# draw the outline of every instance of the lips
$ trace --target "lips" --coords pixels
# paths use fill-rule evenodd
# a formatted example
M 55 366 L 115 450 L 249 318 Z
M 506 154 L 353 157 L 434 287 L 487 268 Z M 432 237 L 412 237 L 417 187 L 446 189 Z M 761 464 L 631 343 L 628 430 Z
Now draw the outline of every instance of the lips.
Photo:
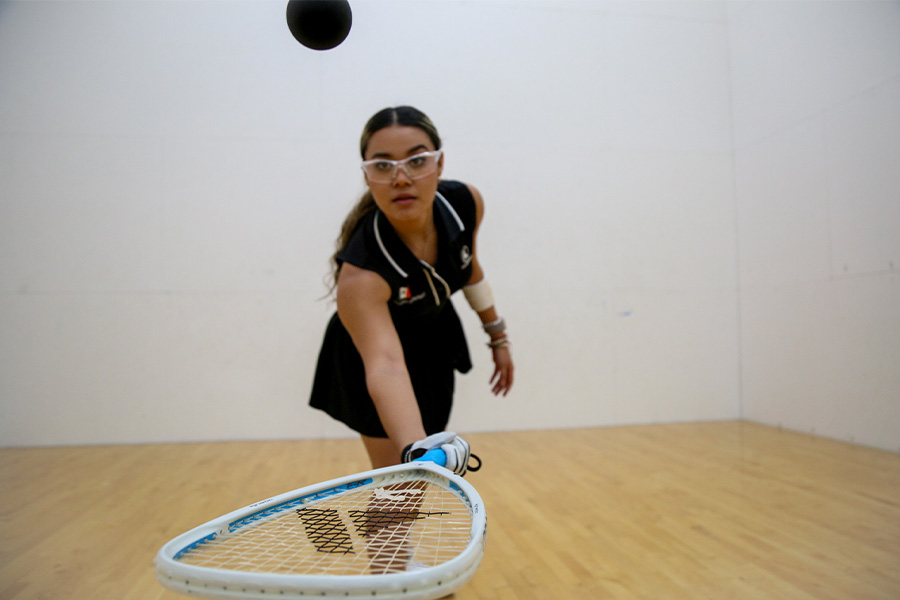
M 401 203 L 414 201 L 417 198 L 413 195 L 399 195 L 393 199 L 393 202 L 396 202 Z

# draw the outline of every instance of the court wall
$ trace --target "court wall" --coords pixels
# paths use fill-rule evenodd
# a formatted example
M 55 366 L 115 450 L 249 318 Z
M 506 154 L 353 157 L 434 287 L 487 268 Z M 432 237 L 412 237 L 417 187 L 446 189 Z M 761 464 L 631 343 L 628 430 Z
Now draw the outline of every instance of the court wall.
M 734 126 L 736 211 L 738 224 L 742 375 L 742 414 L 746 419 L 900 451 L 900 61 L 900 2 L 751 2 L 730 4 L 729 18 Z
M 341 220 L 362 190 L 357 140 L 365 120 L 383 105 L 414 104 L 433 116 L 445 140 L 446 175 L 479 187 L 488 203 L 478 250 L 514 339 L 517 384 L 507 399 L 489 395 L 490 361 L 475 316 L 459 301 L 476 366 L 460 379 L 452 427 L 460 431 L 523 429 L 748 418 L 889 447 L 885 423 L 897 423 L 896 314 L 896 174 L 873 177 L 872 159 L 889 161 L 895 148 L 897 63 L 882 57 L 896 38 L 896 4 L 868 3 L 851 15 L 832 8 L 817 29 L 800 13 L 718 2 L 356 1 L 352 33 L 342 45 L 326 53 L 302 49 L 286 30 L 283 1 L 177 2 L 74 0 L 0 3 L 0 446 L 345 436 L 347 429 L 306 406 L 321 335 L 334 306 L 325 298 L 329 256 Z M 848 419 L 853 401 L 866 408 L 867 419 Z M 833 196 L 820 186 L 823 175 L 838 178 Z M 851 199 L 872 190 L 864 209 Z M 777 200 L 781 188 L 798 192 Z

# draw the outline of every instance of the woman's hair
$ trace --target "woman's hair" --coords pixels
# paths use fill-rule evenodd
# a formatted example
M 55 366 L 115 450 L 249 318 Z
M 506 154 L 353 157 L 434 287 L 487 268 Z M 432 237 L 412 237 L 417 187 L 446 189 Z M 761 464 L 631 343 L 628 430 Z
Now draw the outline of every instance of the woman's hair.
M 416 127 L 422 130 L 429 136 L 436 150 L 441 149 L 441 140 L 436 128 L 428 116 L 412 106 L 401 106 L 382 109 L 370 118 L 363 130 L 360 140 L 360 153 L 363 160 L 371 137 L 379 130 L 395 125 Z M 337 260 L 337 256 L 346 246 L 362 218 L 377 208 L 371 192 L 367 190 L 344 220 L 336 244 L 336 250 L 331 259 L 332 275 L 330 286 L 330 291 L 335 289 L 341 265 Z

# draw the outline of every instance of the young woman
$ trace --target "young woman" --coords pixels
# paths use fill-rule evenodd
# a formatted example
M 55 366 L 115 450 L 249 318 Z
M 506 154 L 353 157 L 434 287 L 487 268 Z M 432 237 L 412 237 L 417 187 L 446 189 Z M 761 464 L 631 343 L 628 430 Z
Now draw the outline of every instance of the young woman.
M 380 110 L 368 121 L 361 138 L 362 167 L 368 190 L 344 222 L 333 262 L 337 311 L 328 324 L 319 357 L 310 403 L 360 433 L 374 468 L 406 462 L 432 447 L 446 446 L 450 468 L 464 473 L 468 459 L 468 444 L 451 434 L 442 434 L 449 419 L 454 388 L 454 371 L 469 372 L 471 364 L 463 329 L 449 297 L 461 288 L 488 333 L 495 367 L 491 380 L 493 394 L 507 394 L 512 386 L 514 369 L 504 320 L 500 319 L 476 252 L 476 236 L 485 206 L 477 189 L 464 183 L 440 180 L 444 158 L 437 129 L 426 115 L 411 106 Z

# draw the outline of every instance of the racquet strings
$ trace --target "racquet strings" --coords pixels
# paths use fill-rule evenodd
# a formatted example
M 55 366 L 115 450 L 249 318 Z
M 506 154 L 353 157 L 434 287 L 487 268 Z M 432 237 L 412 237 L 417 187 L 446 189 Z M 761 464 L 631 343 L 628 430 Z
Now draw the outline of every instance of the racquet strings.
M 366 575 L 395 573 L 436 566 L 457 556 L 466 548 L 470 538 L 471 518 L 469 506 L 457 493 L 437 483 L 437 475 L 424 471 L 413 480 L 376 480 L 365 486 L 305 504 L 287 502 L 271 515 L 219 536 L 182 553 L 177 559 L 183 563 L 202 567 L 260 573 L 311 575 Z

